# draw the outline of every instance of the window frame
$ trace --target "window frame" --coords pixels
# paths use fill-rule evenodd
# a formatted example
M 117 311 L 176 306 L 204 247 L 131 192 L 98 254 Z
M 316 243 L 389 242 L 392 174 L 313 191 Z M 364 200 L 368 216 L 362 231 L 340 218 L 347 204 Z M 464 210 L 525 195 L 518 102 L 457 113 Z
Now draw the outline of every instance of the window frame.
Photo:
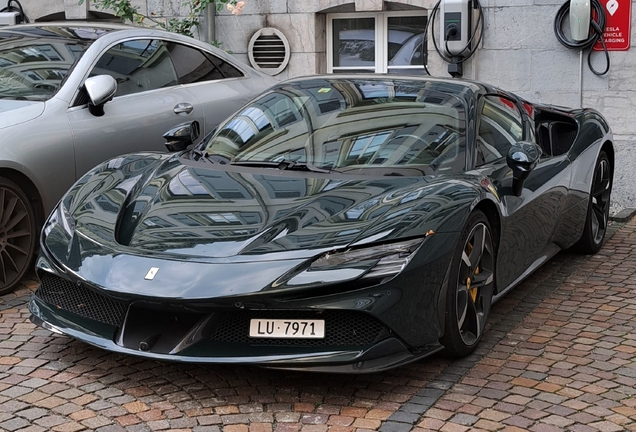
M 210 62 L 210 56 L 229 64 L 241 73 L 242 77 L 231 77 L 223 78 L 224 81 L 228 80 L 249 79 L 251 75 L 245 69 L 241 67 L 239 62 L 234 62 L 218 56 L 214 53 L 196 45 L 176 38 L 146 35 L 136 35 L 122 38 L 110 43 L 101 49 L 101 50 L 90 62 L 86 67 L 83 76 L 79 85 L 73 92 L 69 102 L 68 110 L 77 110 L 85 108 L 88 104 L 85 102 L 81 102 L 80 95 L 84 90 L 83 85 L 85 81 L 96 66 L 98 62 L 110 49 L 119 44 L 136 40 L 144 40 L 148 39 L 157 40 L 167 44 L 172 43 L 179 44 L 200 51 Z M 132 94 L 117 96 L 118 99 L 123 98 L 130 97 L 135 94 L 147 94 L 151 92 L 162 91 L 173 87 L 165 87 Z M 208 82 L 200 82 L 183 85 L 188 87 L 206 84 Z M 73 68 L 70 68 L 69 74 L 73 72 Z M 88 46 L 94 45 L 92 41 Z M 178 83 L 174 86 L 182 85 Z M 172 63 L 172 56 L 170 60 Z
M 357 70 L 361 72 L 384 74 L 389 73 L 388 56 L 388 22 L 389 18 L 400 17 L 412 17 L 415 11 L 418 16 L 423 16 L 428 23 L 429 15 L 427 10 L 417 10 L 345 13 L 327 14 L 326 51 L 327 59 L 327 73 L 332 74 L 336 71 L 340 70 L 353 71 Z M 339 66 L 334 69 L 333 63 L 334 57 L 333 43 L 334 39 L 333 30 L 333 21 L 340 19 L 363 19 L 366 18 L 374 18 L 375 22 L 375 63 L 373 72 L 370 71 L 370 67 L 363 66 L 347 67 Z M 426 70 L 425 65 L 420 66 L 414 65 L 404 65 L 400 66 L 391 66 L 390 69 L 395 70 Z
M 107 45 L 95 56 L 87 67 L 79 86 L 75 91 L 69 105 L 69 110 L 83 109 L 88 105 L 84 100 L 86 96 L 82 96 L 82 94 L 86 95 L 84 86 L 84 82 L 89 78 L 99 62 L 112 48 L 120 44 L 133 41 L 148 40 L 156 41 L 167 44 L 173 41 L 159 37 L 147 36 L 135 36 L 120 39 Z M 127 98 L 142 94 L 149 94 L 152 92 L 164 91 L 179 85 L 177 73 L 173 63 L 172 58 L 168 52 L 168 58 L 176 77 L 177 81 L 174 86 L 170 86 L 146 90 L 139 92 L 113 96 L 113 99 Z
M 495 164 L 506 160 L 507 153 L 496 159 L 479 164 L 477 159 L 478 155 L 477 141 L 480 137 L 480 130 L 483 119 L 485 117 L 496 123 L 496 120 L 484 114 L 484 110 L 486 103 L 489 98 L 503 98 L 509 101 L 513 104 L 519 115 L 521 127 L 521 140 L 523 140 L 526 135 L 526 123 L 524 113 L 520 108 L 518 103 L 515 99 L 504 94 L 494 93 L 488 93 L 480 96 L 477 111 L 478 119 L 475 123 L 474 137 L 475 136 L 473 149 L 472 150 L 473 167 L 480 169 L 491 164 Z M 499 129 L 499 124 L 494 128 Z
M 168 48 L 170 57 L 176 72 L 179 85 L 188 86 L 228 80 L 233 79 L 245 78 L 245 74 L 241 69 L 237 68 L 234 64 L 211 53 L 194 46 L 176 41 L 164 41 L 173 46 Z M 215 79 L 209 79 L 190 82 L 183 82 L 183 77 L 188 75 L 181 75 L 178 64 L 175 60 L 174 49 L 178 49 L 194 51 L 204 58 L 207 63 L 221 76 Z M 227 76 L 220 66 L 223 63 L 227 64 L 238 74 L 235 76 Z
M 115 46 L 138 41 L 150 41 L 142 53 L 146 51 L 151 44 L 157 42 L 165 51 L 165 55 L 167 60 L 167 64 L 174 74 L 174 81 L 169 85 L 158 86 L 139 91 L 121 94 L 115 94 L 114 99 L 140 94 L 147 94 L 150 92 L 172 88 L 179 85 L 179 77 L 175 65 L 168 49 L 168 42 L 159 38 L 149 37 L 141 38 L 123 41 L 111 46 L 106 50 L 102 52 L 96 62 L 92 66 L 88 74 L 89 78 L 93 72 L 97 67 L 100 62 Z M 126 75 L 127 79 L 132 76 L 130 73 Z M 139 68 L 135 68 L 132 72 L 134 72 Z M 118 85 L 118 92 L 121 87 Z

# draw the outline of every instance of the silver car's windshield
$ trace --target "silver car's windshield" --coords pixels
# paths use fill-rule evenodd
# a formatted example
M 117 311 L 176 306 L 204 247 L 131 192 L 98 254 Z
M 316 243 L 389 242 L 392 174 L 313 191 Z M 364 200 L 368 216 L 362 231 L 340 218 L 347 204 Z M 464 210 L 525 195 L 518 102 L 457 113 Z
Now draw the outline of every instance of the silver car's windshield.
M 45 30 L 38 28 L 29 28 L 24 30 L 0 31 L 0 99 L 31 100 L 48 100 L 58 89 L 60 84 L 94 38 L 79 33 L 78 29 L 64 28 L 53 28 Z
M 205 155 L 226 158 L 231 164 L 267 168 L 332 170 L 359 174 L 412 175 L 462 171 L 465 167 L 465 110 L 460 98 L 434 86 L 424 86 L 414 81 L 347 79 L 334 78 L 333 80 L 310 80 L 279 86 L 248 105 L 221 126 L 205 145 Z

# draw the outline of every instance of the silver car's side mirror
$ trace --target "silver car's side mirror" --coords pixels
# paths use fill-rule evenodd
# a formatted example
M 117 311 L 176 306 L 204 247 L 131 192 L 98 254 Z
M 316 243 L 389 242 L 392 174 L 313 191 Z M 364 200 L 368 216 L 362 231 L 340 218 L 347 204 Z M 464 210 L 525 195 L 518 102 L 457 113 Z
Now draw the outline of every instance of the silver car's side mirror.
M 88 105 L 91 113 L 96 116 L 102 116 L 104 113 L 103 105 L 114 97 L 117 90 L 117 82 L 111 75 L 98 75 L 86 79 L 84 85 L 90 101 Z

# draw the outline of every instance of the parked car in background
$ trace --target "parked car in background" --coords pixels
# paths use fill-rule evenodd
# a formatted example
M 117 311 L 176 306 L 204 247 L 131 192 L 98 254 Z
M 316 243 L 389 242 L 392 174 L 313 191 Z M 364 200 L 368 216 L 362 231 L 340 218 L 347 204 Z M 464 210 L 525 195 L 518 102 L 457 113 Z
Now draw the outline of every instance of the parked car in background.
M 241 109 L 193 149 L 173 154 L 145 153 L 122 156 L 96 167 L 69 190 L 44 226 L 37 270 L 41 283 L 29 305 L 34 323 L 112 351 L 165 360 L 226 363 L 253 363 L 276 368 L 372 372 L 404 364 L 443 349 L 458 357 L 474 351 L 484 332 L 491 304 L 561 250 L 573 247 L 585 253 L 597 253 L 606 234 L 614 167 L 613 137 L 605 119 L 595 109 L 569 109 L 530 103 L 492 86 L 452 79 L 333 75 L 295 79 L 278 84 Z
M 205 134 L 246 102 L 276 81 L 236 61 L 220 50 L 191 38 L 159 30 L 129 26 L 71 22 L 23 25 L 0 28 L 0 210 L 0 294 L 11 290 L 27 270 L 34 255 L 39 227 L 64 192 L 83 174 L 102 161 L 121 154 L 145 150 L 164 150 L 163 133 L 180 122 L 197 120 Z

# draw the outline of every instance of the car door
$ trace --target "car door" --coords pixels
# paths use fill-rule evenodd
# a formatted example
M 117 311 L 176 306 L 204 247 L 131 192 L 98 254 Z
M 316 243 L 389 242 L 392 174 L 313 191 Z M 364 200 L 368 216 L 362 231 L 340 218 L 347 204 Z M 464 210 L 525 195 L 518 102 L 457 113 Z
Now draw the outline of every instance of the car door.
M 545 255 L 551 245 L 552 238 L 566 200 L 569 181 L 568 159 L 564 156 L 555 158 L 544 155 L 526 180 L 520 196 L 514 195 L 512 185 L 513 181 L 512 170 L 507 166 L 506 159 L 507 154 L 513 144 L 531 137 L 528 131 L 524 136 L 522 115 L 516 102 L 500 95 L 487 95 L 482 100 L 476 136 L 476 167 L 490 179 L 504 206 L 506 218 L 502 227 L 497 260 L 498 270 L 498 287 L 505 288 Z
M 170 42 L 154 39 L 135 39 L 121 42 L 109 48 L 100 56 L 88 76 L 108 74 L 114 77 L 118 84 L 117 92 L 113 100 L 104 105 L 104 116 L 95 116 L 90 113 L 86 104 L 88 100 L 84 90 L 80 91 L 68 113 L 68 118 L 73 134 L 76 158 L 76 177 L 80 176 L 96 165 L 105 160 L 122 154 L 146 150 L 165 151 L 163 134 L 175 125 L 183 122 L 197 120 L 203 125 L 204 117 L 202 108 L 192 93 L 179 84 L 178 77 L 169 52 Z
M 202 125 L 202 130 L 207 133 L 213 129 L 256 95 L 265 89 L 265 82 L 258 76 L 248 78 L 240 69 L 229 62 L 209 52 L 200 50 L 188 45 L 174 43 L 169 46 L 170 54 L 176 69 L 179 81 L 198 100 L 202 107 L 206 123 Z

